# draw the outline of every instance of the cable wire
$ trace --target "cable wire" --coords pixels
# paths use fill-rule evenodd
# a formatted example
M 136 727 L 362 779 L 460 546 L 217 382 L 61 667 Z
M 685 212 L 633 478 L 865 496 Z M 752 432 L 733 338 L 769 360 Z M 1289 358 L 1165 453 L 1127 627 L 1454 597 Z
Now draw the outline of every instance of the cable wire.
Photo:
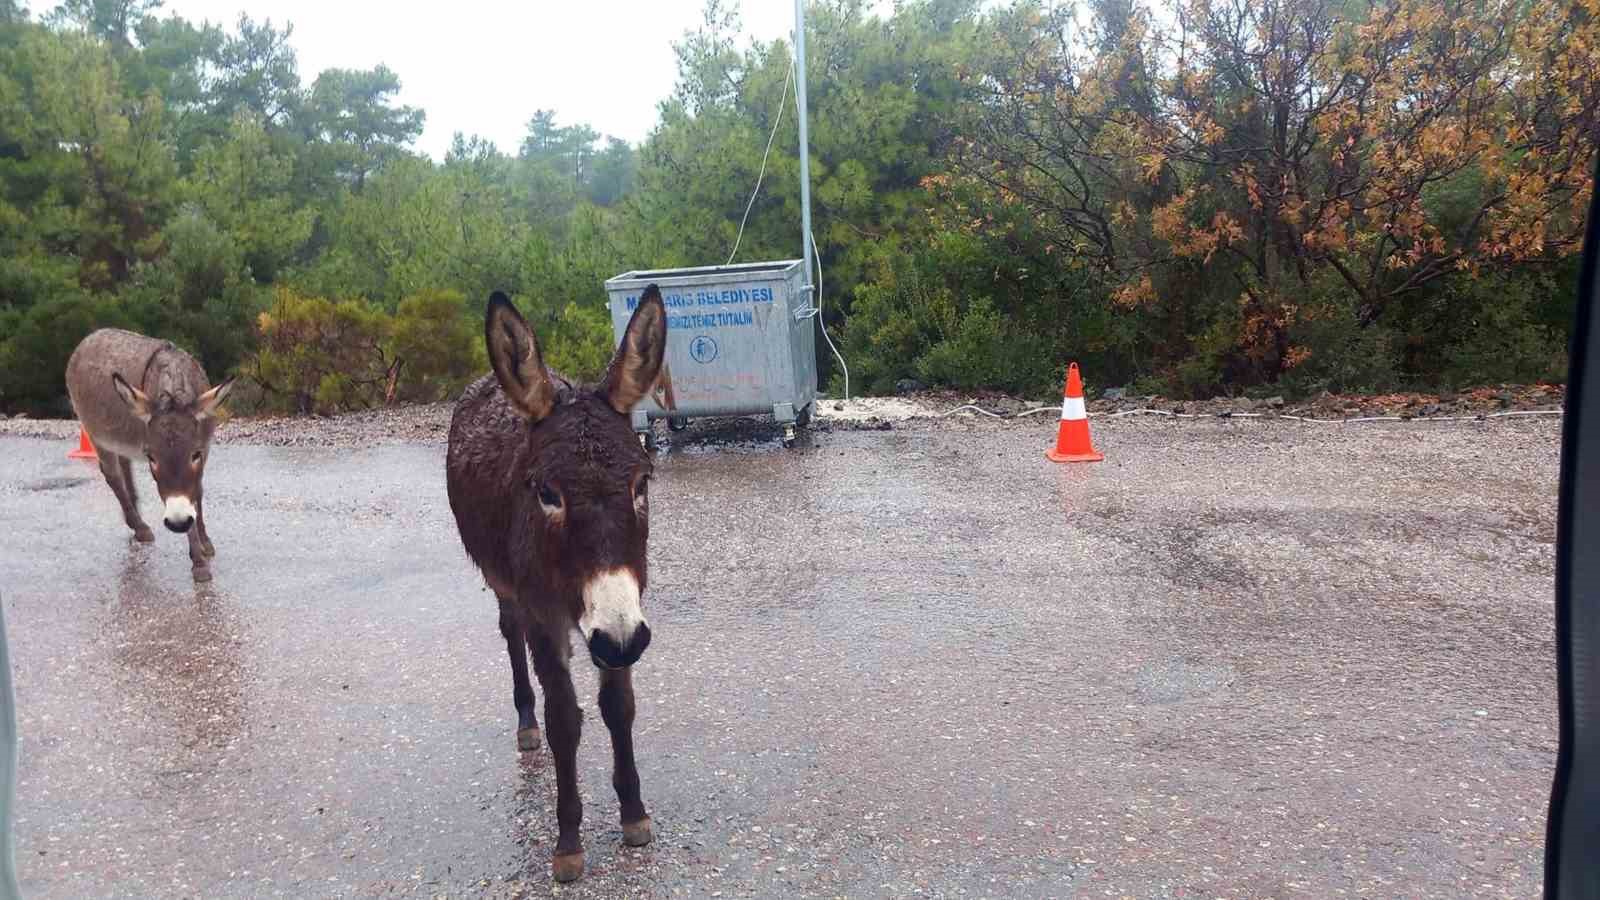
M 785 78 L 777 114 L 763 156 L 757 180 L 740 223 L 735 243 L 725 265 L 731 265 L 736 257 L 749 216 L 760 189 L 772 147 L 786 107 L 790 84 L 794 75 L 795 61 L 794 56 L 791 52 L 788 73 Z
M 848 367 L 842 355 L 833 342 L 827 330 L 825 321 L 822 314 L 822 287 L 823 281 L 821 256 L 816 244 L 814 233 L 809 233 L 808 237 L 816 267 L 817 280 L 816 287 L 816 317 L 827 345 L 842 369 L 844 377 L 844 399 L 848 400 L 850 396 L 849 379 L 850 379 Z
M 1336 425 L 1383 422 L 1464 422 L 1516 417 L 1543 417 L 1564 415 L 1564 410 L 1517 410 L 1461 416 L 1368 416 L 1345 419 L 1326 419 L 1288 414 L 1270 414 L 1226 411 L 1206 414 L 1181 413 L 1149 408 L 1140 408 L 1101 414 L 1102 418 L 1111 419 L 1137 415 L 1154 415 L 1177 419 L 1264 419 L 1294 421 L 1311 424 Z M 1002 420 L 1058 411 L 1058 406 L 1042 406 L 1009 415 L 991 411 L 975 404 L 965 404 L 935 415 L 937 419 L 968 411 L 975 412 L 991 418 Z

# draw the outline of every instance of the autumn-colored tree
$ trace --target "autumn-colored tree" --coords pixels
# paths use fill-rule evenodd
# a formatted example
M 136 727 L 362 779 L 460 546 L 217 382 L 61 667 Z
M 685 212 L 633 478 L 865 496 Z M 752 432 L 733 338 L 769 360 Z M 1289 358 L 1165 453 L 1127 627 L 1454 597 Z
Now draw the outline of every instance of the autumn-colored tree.
M 1600 46 L 1600 17 L 1594 4 L 1499 0 L 1260 0 L 1189 0 L 1160 16 L 1110 0 L 1096 5 L 1087 40 L 1073 40 L 1070 16 L 1024 5 L 993 22 L 991 66 L 968 76 L 990 92 L 956 162 L 962 185 L 986 190 L 949 195 L 988 223 L 1014 205 L 1046 220 L 1051 243 L 1103 269 L 1120 304 L 1133 309 L 1168 302 L 1165 290 L 1180 282 L 1232 295 L 1235 346 L 1228 375 L 1247 381 L 1270 381 L 1308 356 L 1291 342 L 1292 327 L 1308 294 L 1335 281 L 1355 300 L 1358 325 L 1370 326 L 1396 301 L 1452 274 L 1553 261 L 1578 249 L 1600 121 L 1596 48 Z

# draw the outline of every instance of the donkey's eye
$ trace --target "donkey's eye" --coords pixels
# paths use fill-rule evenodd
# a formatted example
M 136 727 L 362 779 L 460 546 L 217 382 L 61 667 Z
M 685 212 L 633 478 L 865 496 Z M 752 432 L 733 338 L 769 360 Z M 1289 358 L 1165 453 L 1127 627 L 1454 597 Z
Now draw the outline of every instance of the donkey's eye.
M 562 505 L 562 499 L 560 493 L 549 484 L 541 482 L 538 486 L 538 492 L 540 503 L 547 507 L 558 508 Z

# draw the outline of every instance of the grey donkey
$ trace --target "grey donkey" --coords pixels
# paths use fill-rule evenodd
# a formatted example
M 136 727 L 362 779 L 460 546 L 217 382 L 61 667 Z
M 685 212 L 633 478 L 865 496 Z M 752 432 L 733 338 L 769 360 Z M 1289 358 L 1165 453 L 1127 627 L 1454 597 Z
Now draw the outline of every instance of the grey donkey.
M 120 329 L 100 329 L 83 338 L 70 357 L 66 372 L 67 388 L 74 411 L 98 454 L 100 469 L 121 506 L 125 521 L 139 542 L 153 542 L 154 534 L 139 514 L 131 463 L 134 458 L 145 459 L 163 504 L 163 524 L 174 533 L 187 534 L 194 581 L 205 582 L 212 578 L 208 560 L 216 552 L 207 534 L 203 502 L 202 479 L 216 422 L 215 413 L 234 383 L 231 378 L 212 388 L 199 362 L 171 343 Z

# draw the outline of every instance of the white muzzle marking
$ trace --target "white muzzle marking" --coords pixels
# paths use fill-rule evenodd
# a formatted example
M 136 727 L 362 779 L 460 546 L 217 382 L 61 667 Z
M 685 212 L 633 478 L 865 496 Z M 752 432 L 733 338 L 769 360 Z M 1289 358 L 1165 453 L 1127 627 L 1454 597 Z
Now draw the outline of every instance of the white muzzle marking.
M 164 520 L 169 523 L 176 523 L 192 522 L 196 517 L 196 507 L 189 497 L 181 495 L 176 495 L 166 498 L 164 508 Z
M 583 588 L 583 612 L 577 624 L 586 643 L 597 630 L 607 633 L 620 645 L 625 645 L 645 619 L 642 612 L 640 588 L 632 572 L 626 568 L 618 568 L 603 573 L 590 580 Z

